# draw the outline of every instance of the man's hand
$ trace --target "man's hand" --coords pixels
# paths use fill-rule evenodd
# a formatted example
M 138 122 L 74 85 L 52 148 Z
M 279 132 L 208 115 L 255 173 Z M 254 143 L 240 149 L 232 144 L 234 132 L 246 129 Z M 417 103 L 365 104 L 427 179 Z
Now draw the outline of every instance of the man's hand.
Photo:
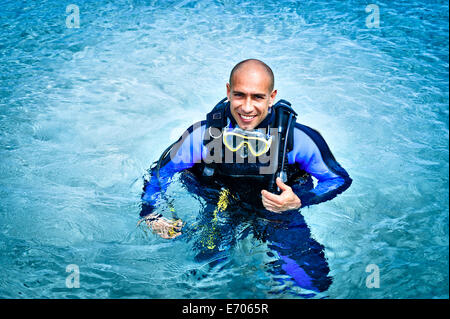
M 170 220 L 157 214 L 148 215 L 138 222 L 138 226 L 141 222 L 145 221 L 149 228 L 151 228 L 153 232 L 157 234 L 161 237 L 165 239 L 171 239 L 175 238 L 181 234 L 181 230 L 183 223 L 181 219 L 175 220 Z
M 262 195 L 262 202 L 265 208 L 270 211 L 278 213 L 288 210 L 298 210 L 301 206 L 301 201 L 297 195 L 293 192 L 291 187 L 283 183 L 281 179 L 277 177 L 276 182 L 279 188 L 281 189 L 282 193 L 278 195 L 271 193 L 263 189 L 261 193 Z

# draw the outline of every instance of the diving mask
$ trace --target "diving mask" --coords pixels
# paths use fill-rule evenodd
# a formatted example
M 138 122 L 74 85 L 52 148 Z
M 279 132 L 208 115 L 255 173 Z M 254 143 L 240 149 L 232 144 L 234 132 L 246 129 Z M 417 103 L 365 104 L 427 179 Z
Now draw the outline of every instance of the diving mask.
M 259 131 L 249 131 L 243 130 L 237 127 L 237 128 L 223 131 L 223 143 L 230 151 L 235 152 L 242 148 L 244 146 L 246 146 L 253 156 L 257 157 L 262 155 L 266 153 L 269 149 L 271 145 L 272 141 L 272 136 L 269 136 Z

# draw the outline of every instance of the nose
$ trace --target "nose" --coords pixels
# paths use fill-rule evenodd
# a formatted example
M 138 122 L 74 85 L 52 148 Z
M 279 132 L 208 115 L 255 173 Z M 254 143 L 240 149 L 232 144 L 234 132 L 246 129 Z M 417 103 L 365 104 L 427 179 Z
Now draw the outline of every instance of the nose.
M 243 104 L 241 108 L 244 113 L 248 113 L 247 114 L 252 112 L 253 110 L 252 102 L 250 98 L 247 98 Z

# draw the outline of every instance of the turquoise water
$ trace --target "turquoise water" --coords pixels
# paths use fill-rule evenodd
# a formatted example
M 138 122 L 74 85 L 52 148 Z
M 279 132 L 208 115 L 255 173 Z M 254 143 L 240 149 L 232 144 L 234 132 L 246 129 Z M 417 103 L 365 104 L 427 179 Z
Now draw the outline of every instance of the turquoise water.
M 190 240 L 166 241 L 137 228 L 142 181 L 140 177 L 161 152 L 191 124 L 204 118 L 206 112 L 225 95 L 225 84 L 233 64 L 250 57 L 260 58 L 274 69 L 279 97 L 292 101 L 302 123 L 321 131 L 337 159 L 354 180 L 350 189 L 333 200 L 301 211 L 314 239 L 324 246 L 333 284 L 316 298 L 449 298 L 449 267 L 449 186 L 448 1 L 377 1 L 380 27 L 370 28 L 366 22 L 368 1 L 112 1 L 1 1 L 0 21 L 0 253 L 0 298 L 299 298 L 302 288 L 276 281 L 266 269 L 268 245 L 249 236 L 228 250 L 228 261 L 218 270 L 195 260 Z M 191 224 L 202 210 L 202 204 L 177 183 L 173 185 L 174 206 L 182 219 Z M 80 28 L 66 27 L 66 7 L 74 2 L 80 9 Z M 70 263 L 80 266 L 80 288 L 66 288 L 67 268 Z M 366 287 L 367 265 L 378 265 L 380 276 L 379 289 Z

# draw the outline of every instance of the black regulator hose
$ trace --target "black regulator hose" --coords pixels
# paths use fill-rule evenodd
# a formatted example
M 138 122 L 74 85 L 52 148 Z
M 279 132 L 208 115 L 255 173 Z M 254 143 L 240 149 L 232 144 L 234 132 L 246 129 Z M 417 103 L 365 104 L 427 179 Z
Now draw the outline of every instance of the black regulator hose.
M 292 112 L 291 114 L 290 112 L 288 123 L 287 125 L 285 138 L 284 143 L 282 156 L 281 161 L 281 168 L 279 174 L 278 172 L 278 177 L 280 177 L 284 184 L 287 180 L 287 175 L 284 168 L 286 160 L 286 155 L 287 145 L 289 137 L 290 127 L 292 122 L 293 116 Z M 280 188 L 277 185 L 277 193 L 280 194 L 281 192 Z

